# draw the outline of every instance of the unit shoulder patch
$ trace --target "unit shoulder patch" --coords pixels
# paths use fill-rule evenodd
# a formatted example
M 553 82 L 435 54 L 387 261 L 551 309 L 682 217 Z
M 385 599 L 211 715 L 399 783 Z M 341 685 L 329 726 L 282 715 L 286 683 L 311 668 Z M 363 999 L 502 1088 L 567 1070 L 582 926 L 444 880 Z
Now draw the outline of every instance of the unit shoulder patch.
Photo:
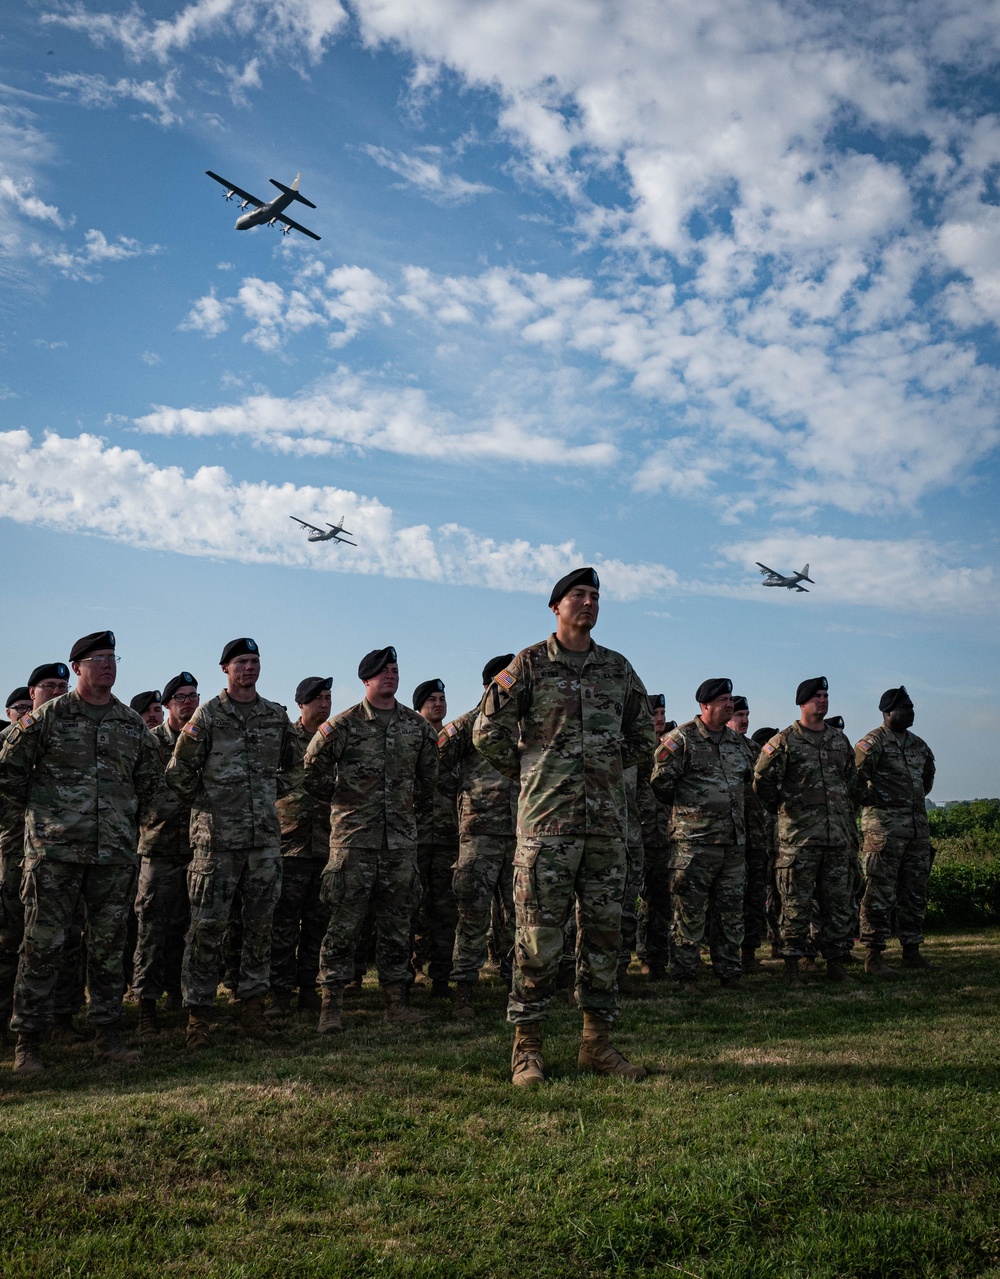
M 494 677 L 494 681 L 503 688 L 508 691 L 512 688 L 517 681 L 517 677 L 505 668 Z

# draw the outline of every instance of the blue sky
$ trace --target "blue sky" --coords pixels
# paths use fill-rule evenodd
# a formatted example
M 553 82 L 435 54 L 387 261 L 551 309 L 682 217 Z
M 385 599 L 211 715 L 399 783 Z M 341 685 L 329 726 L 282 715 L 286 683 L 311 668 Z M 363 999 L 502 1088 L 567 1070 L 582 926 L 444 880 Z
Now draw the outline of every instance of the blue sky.
M 453 714 L 473 704 L 483 661 L 547 634 L 546 591 L 568 567 L 595 562 L 604 583 L 598 640 L 623 650 L 679 720 L 694 714 L 693 690 L 704 677 L 728 673 L 751 700 L 752 726 L 788 724 L 799 679 L 824 672 L 853 738 L 875 725 L 881 690 L 904 681 L 940 763 L 938 799 L 997 794 L 997 436 L 1000 383 L 1000 123 L 996 78 L 998 26 L 987 4 L 821 5 L 485 0 L 206 0 L 139 7 L 46 1 L 17 7 L 0 38 L 0 500 L 5 612 L 3 675 L 12 687 L 39 661 L 65 657 L 75 636 L 109 624 L 118 634 L 125 697 L 189 667 L 211 693 L 222 643 L 247 632 L 262 644 L 262 692 L 287 703 L 303 674 L 333 674 L 335 707 L 357 700 L 356 662 L 368 648 L 397 645 L 404 691 L 435 675 L 445 679 Z M 298 214 L 323 240 L 233 229 L 238 210 L 203 172 L 209 167 L 263 198 L 301 169 L 303 191 L 319 208 Z M 324 522 L 345 515 L 359 547 L 308 546 L 288 515 Z M 754 561 L 790 571 L 808 561 L 816 584 L 806 596 L 761 589 Z

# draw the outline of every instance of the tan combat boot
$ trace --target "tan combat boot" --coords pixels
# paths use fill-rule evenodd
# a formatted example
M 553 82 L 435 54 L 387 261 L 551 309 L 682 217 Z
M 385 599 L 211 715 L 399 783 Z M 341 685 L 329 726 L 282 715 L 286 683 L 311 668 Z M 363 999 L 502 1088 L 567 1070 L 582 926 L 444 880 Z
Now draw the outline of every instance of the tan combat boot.
M 589 1012 L 585 1012 L 583 1033 L 578 1056 L 578 1069 L 590 1070 L 598 1074 L 637 1080 L 645 1078 L 648 1072 L 641 1066 L 630 1063 L 610 1042 L 610 1032 L 612 1023 Z
M 50 1034 L 50 1042 L 65 1045 L 73 1045 L 85 1042 L 86 1037 L 76 1027 L 72 1014 L 64 1013 L 55 1016 Z
M 898 976 L 895 970 L 886 964 L 882 956 L 883 946 L 869 946 L 867 952 L 864 967 L 867 974 L 883 978 L 894 978 Z
M 512 1085 L 521 1087 L 538 1085 L 544 1082 L 541 1029 L 537 1022 L 526 1025 L 516 1025 L 511 1064 L 512 1070 Z
M 930 969 L 934 965 L 921 953 L 919 944 L 904 944 L 902 948 L 902 954 L 901 967 L 909 969 Z
M 40 1037 L 37 1033 L 29 1032 L 20 1032 L 17 1037 L 13 1067 L 12 1073 L 16 1075 L 28 1075 L 43 1071 L 44 1067 L 40 1054 Z
M 186 1047 L 190 1050 L 200 1050 L 209 1048 L 211 1044 L 211 1032 L 210 1019 L 214 1011 L 212 1006 L 193 1006 L 188 1008 L 188 1021 L 186 1029 Z
M 143 998 L 140 1002 L 138 1029 L 139 1037 L 143 1039 L 153 1037 L 159 1032 L 160 1026 L 158 1021 L 156 1000 Z
M 805 984 L 800 971 L 798 958 L 785 958 L 784 962 L 785 966 L 784 982 L 787 987 L 795 989 L 799 989 L 803 988 Z
M 238 1029 L 240 1037 L 253 1040 L 262 1041 L 274 1039 L 279 1033 L 276 1029 L 272 1028 L 265 1019 L 264 1012 L 264 996 L 256 996 L 241 1001 L 240 1008 L 240 1016 Z
M 457 982 L 453 992 L 452 1015 L 455 1019 L 467 1020 L 475 1018 L 475 1012 L 472 1002 L 473 983 L 467 982 Z
M 415 1011 L 408 1006 L 406 985 L 402 982 L 396 982 L 381 986 L 386 1009 L 385 1018 L 387 1022 L 399 1025 L 416 1025 L 426 1021 L 426 1015 Z
M 321 1008 L 317 1028 L 319 1034 L 339 1033 L 343 1031 L 342 1019 L 344 996 L 343 983 L 322 987 L 321 1002 Z
M 108 1061 L 122 1065 L 137 1065 L 143 1060 L 141 1051 L 128 1049 L 122 1038 L 119 1025 L 115 1024 L 104 1025 L 97 1028 L 93 1051 L 96 1059 Z
M 270 1005 L 262 1015 L 269 1020 L 281 1020 L 288 1016 L 291 1010 L 291 992 L 286 993 L 276 993 L 272 994 Z

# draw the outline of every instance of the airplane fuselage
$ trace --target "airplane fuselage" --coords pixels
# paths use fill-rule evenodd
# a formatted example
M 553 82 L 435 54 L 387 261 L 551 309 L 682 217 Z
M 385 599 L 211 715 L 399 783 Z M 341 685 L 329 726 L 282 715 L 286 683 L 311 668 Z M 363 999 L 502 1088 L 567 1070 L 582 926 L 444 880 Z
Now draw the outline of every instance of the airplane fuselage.
M 243 214 L 236 220 L 235 229 L 242 230 L 265 224 L 277 217 L 295 200 L 294 194 L 282 192 L 278 197 L 257 209 Z

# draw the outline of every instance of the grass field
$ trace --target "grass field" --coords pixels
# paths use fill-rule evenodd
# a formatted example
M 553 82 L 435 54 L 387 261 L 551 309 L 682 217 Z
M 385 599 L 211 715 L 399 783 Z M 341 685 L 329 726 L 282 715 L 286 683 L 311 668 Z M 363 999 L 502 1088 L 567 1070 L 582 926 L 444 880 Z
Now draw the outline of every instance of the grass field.
M 436 1006 L 426 1029 L 395 1032 L 383 1026 L 375 987 L 349 999 L 348 1032 L 333 1042 L 317 1038 L 306 1020 L 294 1019 L 278 1045 L 259 1047 L 236 1039 L 231 1010 L 221 1008 L 217 1046 L 192 1060 L 185 1055 L 179 1015 L 134 1071 L 93 1064 L 88 1049 L 46 1048 L 47 1073 L 23 1081 L 1 1072 L 3 1275 L 242 1276 L 610 1276 L 900 1276 L 1000 1276 L 1000 1007 L 1000 931 L 933 938 L 927 949 L 937 968 L 879 985 L 862 975 L 840 988 L 816 976 L 804 993 L 784 993 L 776 964 L 732 994 L 703 979 L 701 993 L 685 1001 L 650 985 L 626 999 L 616 1042 L 652 1074 L 639 1085 L 576 1075 L 579 1013 L 562 1005 L 550 1020 L 545 1050 L 552 1081 L 537 1091 L 514 1091 L 509 1084 L 510 1033 L 502 1019 L 503 994 L 495 979 L 479 984 L 479 1017 L 472 1027 L 457 1026 Z

